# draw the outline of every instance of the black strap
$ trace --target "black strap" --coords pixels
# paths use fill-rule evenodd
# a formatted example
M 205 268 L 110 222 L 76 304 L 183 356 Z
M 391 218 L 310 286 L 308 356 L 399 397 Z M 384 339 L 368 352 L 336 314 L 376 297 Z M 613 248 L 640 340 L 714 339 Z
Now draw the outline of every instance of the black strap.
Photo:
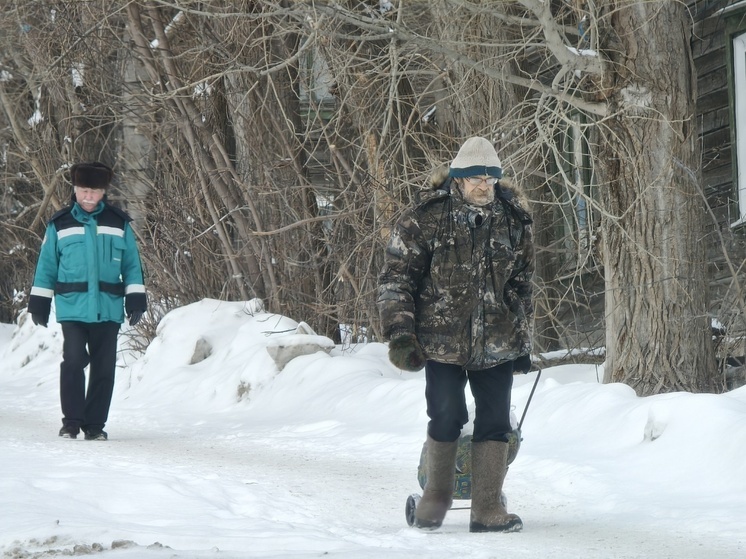
M 88 288 L 88 282 L 57 282 L 55 285 L 55 294 L 63 294 L 81 292 L 87 292 Z
M 84 293 L 88 291 L 88 282 L 57 282 L 55 285 L 55 294 L 80 293 Z M 107 293 L 117 296 L 125 296 L 125 288 L 123 283 L 111 283 L 102 281 L 98 283 L 100 292 Z
M 100 281 L 99 284 L 99 291 L 103 292 L 118 296 L 125 296 L 125 288 L 123 283 L 111 283 Z

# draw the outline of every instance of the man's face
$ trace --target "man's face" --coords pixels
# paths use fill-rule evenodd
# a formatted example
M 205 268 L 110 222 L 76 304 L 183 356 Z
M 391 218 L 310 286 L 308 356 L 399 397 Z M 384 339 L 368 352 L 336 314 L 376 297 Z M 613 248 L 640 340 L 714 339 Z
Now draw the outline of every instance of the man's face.
M 495 195 L 495 191 L 494 186 L 497 180 L 493 177 L 479 176 L 475 177 L 470 177 L 466 178 L 461 181 L 463 195 L 466 202 L 476 206 L 484 206 L 493 202 Z
M 99 203 L 103 198 L 105 193 L 105 189 L 99 189 L 75 186 L 74 190 L 76 201 L 86 212 L 90 213 L 95 210 Z

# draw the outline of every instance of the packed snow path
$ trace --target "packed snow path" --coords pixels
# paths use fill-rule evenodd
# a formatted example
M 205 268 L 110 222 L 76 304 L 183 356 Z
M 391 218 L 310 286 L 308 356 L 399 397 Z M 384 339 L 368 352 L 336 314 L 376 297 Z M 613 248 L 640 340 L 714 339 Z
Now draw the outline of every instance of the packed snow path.
M 604 512 L 586 509 L 587 503 L 567 501 L 556 494 L 550 480 L 520 475 L 520 461 L 512 468 L 508 494 L 513 509 L 524 518 L 525 530 L 518 534 L 468 534 L 468 510 L 451 511 L 441 531 L 426 533 L 405 526 L 404 505 L 408 491 L 418 489 L 414 480 L 417 451 L 397 460 L 346 452 L 345 445 L 335 440 L 333 422 L 284 431 L 273 425 L 251 427 L 246 423 L 166 429 L 124 428 L 126 418 L 119 414 L 110 442 L 68 441 L 56 437 L 56 425 L 42 414 L 19 409 L 3 398 L 0 414 L 4 435 L 1 482 L 3 501 L 12 495 L 15 502 L 3 502 L 4 557 L 49 557 L 36 552 L 102 544 L 104 556 L 149 558 L 246 557 L 316 557 L 377 558 L 381 557 L 474 558 L 507 557 L 692 559 L 744 557 L 741 543 L 696 530 L 714 520 L 700 514 L 694 497 L 691 510 L 681 510 L 681 523 L 638 512 L 617 512 L 612 502 Z M 601 484 L 590 467 L 583 478 L 567 480 L 580 486 Z M 139 546 L 108 551 L 114 541 L 137 542 Z
M 721 395 L 669 394 L 639 399 L 628 386 L 598 384 L 599 371 L 593 366 L 573 365 L 544 370 L 523 428 L 524 442 L 505 483 L 510 510 L 523 517 L 524 531 L 512 534 L 469 534 L 469 510 L 451 510 L 441 530 L 426 533 L 407 526 L 404 512 L 407 495 L 420 491 L 415 475 L 426 424 L 423 374 L 403 374 L 388 363 L 383 343 L 298 357 L 279 372 L 266 351 L 268 338 L 294 329 L 293 320 L 246 309 L 247 304 L 204 301 L 168 313 L 144 356 L 122 355 L 106 442 L 59 439 L 58 367 L 61 339 L 59 328 L 36 328 L 28 320 L 0 327 L 0 548 L 3 559 L 31 559 L 91 555 L 106 559 L 405 558 L 702 559 L 741 559 L 746 556 L 746 479 L 742 472 L 746 436 L 746 387 Z M 512 400 L 520 417 L 536 373 L 516 377 Z M 193 359 L 195 347 L 203 349 L 201 361 Z

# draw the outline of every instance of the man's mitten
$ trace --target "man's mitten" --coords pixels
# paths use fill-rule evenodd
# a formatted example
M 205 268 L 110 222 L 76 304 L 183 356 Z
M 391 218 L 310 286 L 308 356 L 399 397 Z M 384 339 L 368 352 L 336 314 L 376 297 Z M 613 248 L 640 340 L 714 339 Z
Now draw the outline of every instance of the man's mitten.
M 530 355 L 523 355 L 514 360 L 514 365 L 513 367 L 514 373 L 519 373 L 526 374 L 531 371 L 532 363 Z
M 410 333 L 394 337 L 389 343 L 388 357 L 391 363 L 402 370 L 413 372 L 419 371 L 425 366 L 426 356 L 415 335 Z
M 129 325 L 134 326 L 139 322 L 143 315 L 143 311 L 136 310 L 138 311 L 131 311 L 127 316 L 129 320 Z

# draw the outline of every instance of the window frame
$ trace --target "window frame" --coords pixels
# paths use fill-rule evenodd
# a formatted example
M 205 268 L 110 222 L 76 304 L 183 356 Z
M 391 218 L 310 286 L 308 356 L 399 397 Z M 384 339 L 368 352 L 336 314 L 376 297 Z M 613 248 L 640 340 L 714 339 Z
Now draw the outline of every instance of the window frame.
M 746 2 L 740 2 L 722 10 L 721 15 L 725 20 L 727 61 L 726 66 L 728 77 L 728 87 L 731 135 L 731 150 L 733 193 L 733 204 L 736 215 L 736 220 L 731 222 L 730 227 L 734 229 L 742 229 L 746 224 Z
M 572 270 L 578 267 L 585 267 L 590 253 L 593 249 L 597 225 L 591 201 L 596 190 L 590 146 L 586 131 L 588 125 L 587 118 L 577 110 L 568 114 L 563 127 L 558 127 L 555 138 L 555 144 L 559 150 L 552 159 L 552 167 L 561 180 L 555 179 L 549 182 L 556 203 L 553 210 L 554 234 L 553 244 L 559 242 L 560 251 L 558 257 L 561 270 Z
M 733 125 L 733 159 L 734 181 L 739 213 L 738 220 L 730 225 L 734 227 L 746 223 L 746 31 L 732 35 L 731 40 L 732 57 L 729 69 L 732 75 L 733 89 L 732 97 Z

